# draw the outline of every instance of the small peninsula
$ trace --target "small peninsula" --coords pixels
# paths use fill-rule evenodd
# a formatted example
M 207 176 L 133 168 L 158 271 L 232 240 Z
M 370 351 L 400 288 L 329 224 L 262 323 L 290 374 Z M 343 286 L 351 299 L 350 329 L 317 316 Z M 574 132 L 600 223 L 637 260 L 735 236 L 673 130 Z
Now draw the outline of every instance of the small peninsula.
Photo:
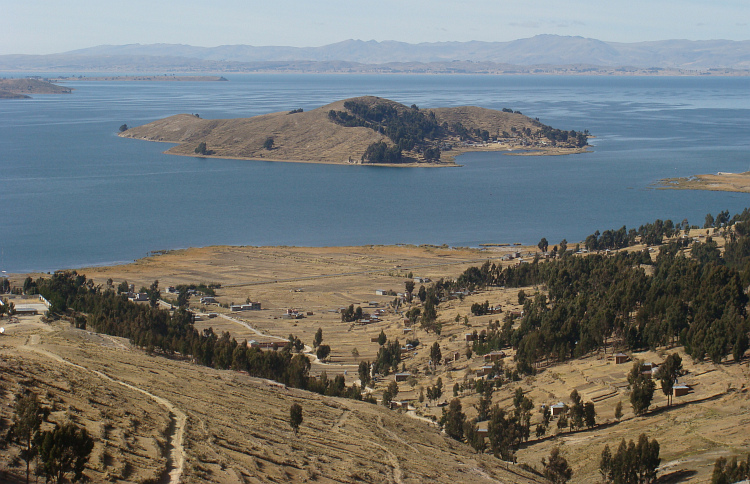
M 28 99 L 32 97 L 28 94 L 67 94 L 72 92 L 72 89 L 54 84 L 45 80 L 30 78 L 25 78 L 21 79 L 0 79 L 0 99 Z
M 415 105 L 407 106 L 384 98 L 365 96 L 335 102 L 307 112 L 297 109 L 247 118 L 207 120 L 192 114 L 179 114 L 120 132 L 121 137 L 179 144 L 167 150 L 167 154 L 255 160 L 340 164 L 362 164 L 396 166 L 457 166 L 454 160 L 457 155 L 472 151 L 509 151 L 513 154 L 555 155 L 586 152 L 588 132 L 566 131 L 552 128 L 509 108 L 501 111 L 470 106 L 429 109 L 421 109 Z
M 659 180 L 656 185 L 658 188 L 667 189 L 700 190 L 750 193 L 750 172 L 739 173 L 719 172 L 715 174 L 694 175 L 696 176 L 677 178 L 670 178 Z

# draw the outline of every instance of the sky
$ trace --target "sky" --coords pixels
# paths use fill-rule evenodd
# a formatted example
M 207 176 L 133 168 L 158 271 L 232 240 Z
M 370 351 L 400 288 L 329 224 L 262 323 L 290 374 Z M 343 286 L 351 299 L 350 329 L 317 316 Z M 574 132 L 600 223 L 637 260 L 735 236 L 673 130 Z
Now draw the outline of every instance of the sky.
M 750 40 L 750 0 L 631 0 L 624 2 L 601 0 L 466 0 L 461 2 L 454 0 L 264 0 L 129 0 L 125 2 L 94 0 L 1 0 L 3 19 L 0 31 L 0 54 L 48 54 L 107 44 L 111 45 L 165 43 L 211 47 L 221 45 L 242 44 L 258 46 L 321 46 L 349 39 L 385 41 L 392 40 L 413 43 L 447 41 L 508 41 L 544 34 L 579 36 L 614 42 L 633 42 L 674 39 L 705 40 L 715 39 Z

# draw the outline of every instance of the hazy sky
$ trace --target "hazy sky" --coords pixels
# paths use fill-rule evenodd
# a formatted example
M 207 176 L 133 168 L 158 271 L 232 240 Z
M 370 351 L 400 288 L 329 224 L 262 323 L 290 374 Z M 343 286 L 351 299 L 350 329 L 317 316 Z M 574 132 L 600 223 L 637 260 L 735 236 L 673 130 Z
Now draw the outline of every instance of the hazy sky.
M 711 39 L 750 40 L 750 0 L 632 0 L 625 2 L 594 0 L 487 0 L 461 1 L 450 0 L 275 0 L 271 1 L 239 0 L 130 0 L 122 2 L 101 0 L 3 0 L 0 34 L 0 54 L 48 54 L 105 44 L 174 43 L 209 47 L 230 44 L 306 46 L 320 46 L 348 39 L 401 41 L 413 43 L 443 41 L 507 41 L 542 34 L 576 35 L 608 41 L 629 42 L 672 39 L 706 40 Z

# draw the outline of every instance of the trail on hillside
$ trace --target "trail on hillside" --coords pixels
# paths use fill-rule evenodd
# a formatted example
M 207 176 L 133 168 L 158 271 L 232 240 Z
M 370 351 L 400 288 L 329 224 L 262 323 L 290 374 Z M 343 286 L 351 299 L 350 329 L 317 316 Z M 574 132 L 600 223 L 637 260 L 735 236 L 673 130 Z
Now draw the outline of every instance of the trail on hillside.
M 235 323 L 240 325 L 246 328 L 259 336 L 271 338 L 283 341 L 288 341 L 288 339 L 281 337 L 266 334 L 256 329 L 248 323 L 243 321 L 223 314 L 219 314 L 219 317 Z
M 67 360 L 56 354 L 40 348 L 35 347 L 40 341 L 39 334 L 34 334 L 21 348 L 41 354 L 61 363 L 92 373 L 103 379 L 123 386 L 127 388 L 144 394 L 168 410 L 173 424 L 170 428 L 170 433 L 168 437 L 170 444 L 170 455 L 167 462 L 167 469 L 171 468 L 168 473 L 169 479 L 168 484 L 180 484 L 185 458 L 183 442 L 187 420 L 187 416 L 169 401 L 148 391 L 112 377 L 100 371 L 91 369 Z

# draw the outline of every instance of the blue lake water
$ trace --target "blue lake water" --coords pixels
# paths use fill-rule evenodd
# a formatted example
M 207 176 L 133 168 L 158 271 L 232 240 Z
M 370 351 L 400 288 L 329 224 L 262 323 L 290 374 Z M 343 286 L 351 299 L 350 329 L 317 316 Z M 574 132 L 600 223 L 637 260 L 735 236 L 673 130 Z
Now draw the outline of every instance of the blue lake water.
M 662 190 L 648 187 L 660 178 L 717 172 L 750 171 L 750 78 L 486 76 L 225 75 L 231 82 L 74 82 L 72 95 L 37 95 L 31 100 L 0 101 L 0 269 L 10 272 L 42 271 L 134 260 L 154 250 L 221 244 L 242 245 L 341 245 L 421 243 L 467 246 L 497 242 L 535 243 L 544 236 L 553 244 L 565 238 L 572 243 L 595 231 L 643 224 L 658 218 L 702 224 L 705 214 L 728 209 L 733 214 L 750 205 L 750 194 Z M 118 138 L 116 129 L 123 123 L 134 126 L 177 113 L 198 113 L 204 118 L 244 117 L 302 107 L 307 111 L 342 98 L 372 94 L 423 108 L 464 105 L 515 109 L 559 129 L 591 130 L 593 153 L 551 157 L 506 156 L 498 153 L 464 155 L 457 159 L 464 167 L 436 169 L 322 165 L 190 158 L 162 154 L 169 145 Z

